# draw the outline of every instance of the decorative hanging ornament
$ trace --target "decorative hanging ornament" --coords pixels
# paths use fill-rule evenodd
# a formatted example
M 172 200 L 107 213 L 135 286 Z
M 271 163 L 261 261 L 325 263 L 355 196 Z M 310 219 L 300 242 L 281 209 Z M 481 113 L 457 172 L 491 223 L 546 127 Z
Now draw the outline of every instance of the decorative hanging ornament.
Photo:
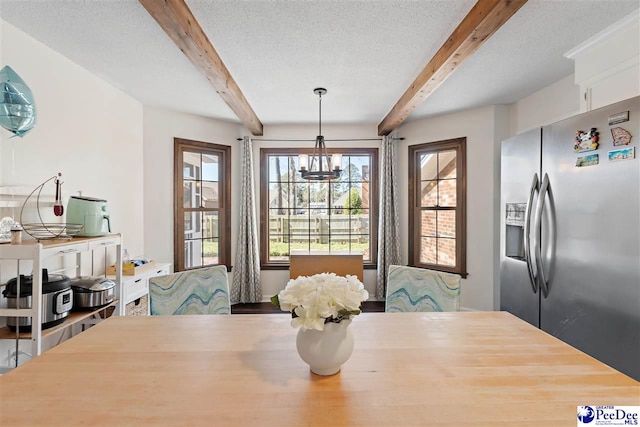
M 22 137 L 32 129 L 36 123 L 36 108 L 34 99 L 31 90 L 17 73 L 10 66 L 5 66 L 0 71 L 0 125 L 16 135 Z

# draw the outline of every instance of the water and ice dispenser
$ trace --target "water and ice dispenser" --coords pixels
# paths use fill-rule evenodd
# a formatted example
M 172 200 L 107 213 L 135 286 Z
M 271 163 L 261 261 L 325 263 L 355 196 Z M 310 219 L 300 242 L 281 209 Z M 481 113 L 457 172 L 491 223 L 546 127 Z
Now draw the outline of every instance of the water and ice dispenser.
M 520 260 L 525 260 L 524 245 L 524 237 L 525 221 L 526 203 L 506 203 L 506 209 L 505 234 L 506 238 L 505 245 L 505 256 Z

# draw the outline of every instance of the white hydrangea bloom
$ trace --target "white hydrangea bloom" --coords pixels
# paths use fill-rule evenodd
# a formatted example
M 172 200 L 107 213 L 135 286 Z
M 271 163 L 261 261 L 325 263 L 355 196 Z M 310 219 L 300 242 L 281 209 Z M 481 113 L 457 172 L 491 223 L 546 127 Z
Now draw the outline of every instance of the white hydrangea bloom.
M 285 288 L 277 295 L 281 310 L 290 311 L 296 315 L 292 320 L 292 326 L 307 329 L 324 330 L 325 319 L 339 319 L 341 315 L 345 318 L 349 318 L 350 314 L 358 314 L 361 302 L 367 300 L 369 296 L 363 285 L 356 276 L 349 275 L 345 277 L 339 276 L 333 273 L 321 273 L 309 277 L 303 276 L 290 280 Z

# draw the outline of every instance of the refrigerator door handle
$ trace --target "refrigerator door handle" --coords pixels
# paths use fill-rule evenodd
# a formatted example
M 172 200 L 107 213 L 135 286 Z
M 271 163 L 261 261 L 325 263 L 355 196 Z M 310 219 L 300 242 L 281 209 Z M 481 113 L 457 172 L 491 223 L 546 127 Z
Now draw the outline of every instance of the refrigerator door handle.
M 527 201 L 524 223 L 524 233 L 523 240 L 525 260 L 527 265 L 527 269 L 534 294 L 537 293 L 538 289 L 533 263 L 531 259 L 530 246 L 531 218 L 531 214 L 534 196 L 539 187 L 539 181 L 538 174 L 534 173 L 532 184 L 531 184 L 529 197 Z
M 538 201 L 535 216 L 534 228 L 538 238 L 535 239 L 535 253 L 538 276 L 539 281 L 539 285 L 545 298 L 549 295 L 548 281 L 545 276 L 542 259 L 541 240 L 542 213 L 543 214 L 545 200 L 547 196 L 549 188 L 549 179 L 546 173 L 545 174 L 539 193 Z

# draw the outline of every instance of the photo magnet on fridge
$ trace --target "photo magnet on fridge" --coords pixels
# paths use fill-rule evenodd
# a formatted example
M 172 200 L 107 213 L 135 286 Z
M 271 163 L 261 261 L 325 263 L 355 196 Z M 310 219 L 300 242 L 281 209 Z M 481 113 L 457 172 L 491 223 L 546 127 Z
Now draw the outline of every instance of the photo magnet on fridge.
M 583 167 L 587 166 L 598 165 L 599 163 L 599 155 L 597 154 L 590 154 L 592 155 L 587 155 L 582 157 L 578 157 L 576 160 L 575 166 L 578 167 Z
M 596 150 L 598 147 L 599 134 L 596 128 L 592 128 L 587 132 L 577 129 L 576 133 L 574 145 L 574 152 L 580 152 Z
M 608 152 L 608 157 L 609 161 L 628 160 L 635 158 L 635 147 L 630 147 L 626 148 L 614 150 Z

